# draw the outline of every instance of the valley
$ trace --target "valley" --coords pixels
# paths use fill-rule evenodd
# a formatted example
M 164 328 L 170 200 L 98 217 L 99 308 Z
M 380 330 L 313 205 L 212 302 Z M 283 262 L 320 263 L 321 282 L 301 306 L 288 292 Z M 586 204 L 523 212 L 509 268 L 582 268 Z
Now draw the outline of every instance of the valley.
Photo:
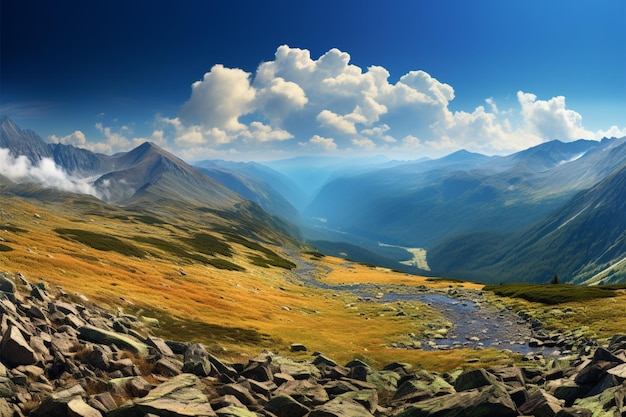
M 4 121 L 2 140 L 21 150 L 25 141 L 39 142 L 40 154 L 32 155 L 32 167 L 45 158 L 67 164 L 71 189 L 16 177 L 5 169 L 0 177 L 0 269 L 6 303 L 24 302 L 20 309 L 29 309 L 39 288 L 58 300 L 70 300 L 82 311 L 90 309 L 102 316 L 124 318 L 187 355 L 185 349 L 201 345 L 225 378 L 238 373 L 220 360 L 240 369 L 265 353 L 293 370 L 311 361 L 311 352 L 317 352 L 316 366 L 338 362 L 365 367 L 376 392 L 399 396 L 399 380 L 387 380 L 389 369 L 402 368 L 407 381 L 423 376 L 430 381 L 445 377 L 456 384 L 463 372 L 523 372 L 531 389 L 509 411 L 526 408 L 534 392 L 560 396 L 559 408 L 571 401 L 547 382 L 556 367 L 563 372 L 560 384 L 572 384 L 566 377 L 598 362 L 593 353 L 611 348 L 613 364 L 626 362 L 619 344 L 626 320 L 626 288 L 624 281 L 624 189 L 623 140 L 546 146 L 560 150 L 548 159 L 513 157 L 501 159 L 461 152 L 440 160 L 372 167 L 372 160 L 348 170 L 336 160 L 317 174 L 326 181 L 315 197 L 293 187 L 288 178 L 265 167 L 204 161 L 198 170 L 155 144 L 145 143 L 126 153 L 97 157 L 72 147 L 45 148 L 38 137 Z M 576 398 L 617 387 L 624 378 L 620 372 L 611 383 L 576 382 Z M 73 349 L 92 349 L 94 329 L 75 319 L 65 326 L 75 325 L 80 333 Z M 571 172 L 594 163 L 595 183 L 582 184 L 571 177 Z M 106 336 L 133 347 L 119 323 L 105 326 Z M 414 406 L 386 399 L 384 415 L 399 415 Z M 329 227 L 315 228 L 306 218 L 322 206 Z M 173 382 L 148 366 L 145 376 L 164 385 Z M 559 264 L 557 284 L 535 284 L 544 277 L 555 277 L 554 264 Z M 600 170 L 594 148 L 599 146 L 609 162 Z M 523 159 L 526 174 L 513 178 L 510 166 L 519 167 L 519 158 Z M 126 334 L 142 343 L 152 339 L 126 328 Z M 55 306 L 27 311 L 45 318 Z M 462 401 L 464 393 L 452 390 L 447 400 Z M 33 292 L 20 299 L 13 290 L 19 287 Z M 503 182 L 508 190 L 523 189 L 520 194 L 501 194 Z M 45 327 L 54 335 L 61 326 L 56 322 Z M 13 343 L 13 332 L 6 331 L 3 343 Z M 586 280 L 596 286 L 571 285 Z M 73 352 L 65 353 L 71 361 L 79 357 Z M 567 178 L 554 182 L 544 175 Z M 413 366 L 419 373 L 406 373 Z

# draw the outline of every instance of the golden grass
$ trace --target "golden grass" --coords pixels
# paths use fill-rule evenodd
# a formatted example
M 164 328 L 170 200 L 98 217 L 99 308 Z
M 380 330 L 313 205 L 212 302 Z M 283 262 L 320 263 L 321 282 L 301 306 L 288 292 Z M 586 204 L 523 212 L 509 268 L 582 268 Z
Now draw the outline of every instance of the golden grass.
M 394 361 L 406 362 L 421 368 L 445 371 L 466 365 L 467 359 L 479 357 L 482 361 L 469 366 L 511 362 L 511 358 L 497 350 L 471 351 L 427 352 L 414 349 L 393 349 L 391 343 L 409 341 L 409 333 L 420 335 L 430 322 L 444 326 L 445 318 L 421 302 L 394 303 L 389 305 L 360 301 L 351 294 L 305 287 L 293 273 L 282 268 L 256 266 L 250 258 L 251 248 L 232 241 L 233 256 L 223 258 L 245 268 L 244 272 L 223 270 L 174 255 L 149 244 L 158 240 L 179 244 L 196 233 L 210 233 L 221 239 L 228 239 L 204 225 L 220 223 L 221 219 L 210 213 L 181 210 L 179 218 L 158 218 L 163 221 L 138 222 L 122 210 L 94 203 L 80 204 L 70 201 L 63 204 L 31 203 L 22 199 L 3 196 L 0 223 L 26 229 L 26 233 L 0 231 L 0 235 L 14 251 L 0 253 L 0 270 L 23 273 L 32 283 L 42 280 L 49 285 L 53 294 L 57 285 L 70 294 L 80 293 L 99 305 L 159 319 L 161 325 L 157 333 L 170 339 L 200 341 L 224 359 L 243 361 L 265 349 L 298 357 L 308 357 L 312 351 L 320 351 L 343 364 L 357 357 L 379 367 Z M 359 283 L 398 284 L 410 286 L 482 288 L 482 285 L 418 277 L 328 257 L 320 259 L 302 255 L 306 261 L 316 263 L 318 277 L 327 283 Z M 93 233 L 113 236 L 133 244 L 146 253 L 145 257 L 129 257 L 117 252 L 101 251 L 64 237 L 54 230 L 59 228 L 81 229 Z M 310 350 L 305 353 L 289 353 L 290 343 L 302 343 Z M 284 256 L 280 248 L 270 246 L 272 251 Z M 404 311 L 407 315 L 397 316 L 398 310 Z M 144 240 L 132 240 L 137 236 L 144 236 Z
M 492 296 L 492 301 L 503 306 L 512 306 L 514 309 L 527 312 L 546 325 L 547 330 L 562 331 L 579 331 L 586 337 L 597 339 L 607 339 L 616 334 L 623 334 L 626 327 L 626 290 L 616 290 L 616 297 L 594 299 L 590 300 L 552 305 L 547 305 L 531 302 L 518 298 L 505 298 Z

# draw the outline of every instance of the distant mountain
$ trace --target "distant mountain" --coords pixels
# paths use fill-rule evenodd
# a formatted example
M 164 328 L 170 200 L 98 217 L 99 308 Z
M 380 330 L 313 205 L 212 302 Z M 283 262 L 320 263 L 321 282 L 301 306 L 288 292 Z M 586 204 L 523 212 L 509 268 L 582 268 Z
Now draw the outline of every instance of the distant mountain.
M 587 153 L 601 146 L 601 142 L 589 140 L 579 140 L 571 142 L 564 142 L 557 140 L 553 140 L 513 154 L 509 156 L 495 158 L 486 166 L 488 167 L 501 170 L 506 169 L 521 172 L 544 172 L 582 157 Z
M 8 149 L 14 158 L 24 154 L 30 161 L 35 162 L 40 161 L 43 157 L 52 158 L 53 154 L 49 147 L 36 133 L 28 129 L 24 130 L 20 129 L 8 116 L 2 115 L 0 118 L 0 148 Z
M 293 226 L 267 213 L 257 204 L 247 201 L 240 195 L 192 167 L 179 158 L 154 144 L 147 142 L 129 151 L 116 154 L 112 156 L 98 154 L 71 146 L 58 144 L 48 144 L 32 131 L 22 130 L 7 117 L 1 117 L 0 122 L 0 147 L 8 149 L 14 157 L 26 155 L 35 167 L 44 158 L 51 158 L 65 173 L 72 174 L 71 181 L 89 182 L 89 186 L 104 201 L 139 212 L 149 212 L 176 218 L 185 211 L 186 215 L 209 219 L 217 217 L 229 224 L 227 232 L 263 240 L 274 239 L 278 245 L 286 241 L 286 235 L 298 236 L 298 232 Z M 64 202 L 72 198 L 68 191 L 79 192 L 80 188 L 59 188 L 35 181 L 18 183 L 0 175 L 0 192 L 47 201 Z M 81 201 L 90 201 L 91 196 L 81 196 Z M 207 224 L 208 229 L 214 226 Z
M 299 211 L 295 206 L 303 204 L 306 198 L 303 192 L 285 176 L 261 164 L 250 162 L 249 163 L 214 160 L 197 162 L 194 166 L 195 169 L 219 182 L 231 190 L 239 194 L 243 197 L 258 204 L 267 212 L 284 218 L 293 222 L 299 222 Z
M 3 116 L 0 120 L 0 147 L 8 149 L 14 157 L 25 154 L 35 166 L 44 158 L 50 158 L 67 173 L 80 178 L 96 178 L 93 182 L 94 187 L 105 201 L 120 205 L 137 204 L 142 201 L 154 201 L 167 199 L 216 207 L 225 207 L 243 201 L 242 197 L 207 176 L 202 174 L 177 157 L 153 144 L 147 142 L 128 152 L 120 153 L 113 156 L 98 154 L 68 145 L 46 143 L 32 131 L 20 129 L 10 118 Z
M 94 153 L 88 150 L 77 148 L 70 145 L 46 143 L 43 139 L 31 130 L 21 130 L 8 116 L 0 116 L 0 148 L 9 149 L 10 153 L 15 157 L 22 155 L 27 157 L 35 166 L 44 158 L 50 158 L 67 173 L 76 176 L 92 176 L 110 171 L 113 167 L 112 157 L 106 155 Z
M 201 203 L 205 205 L 222 207 L 231 205 L 242 200 L 240 196 L 207 176 L 202 174 L 180 159 L 154 144 L 147 142 L 130 151 L 112 157 L 115 170 L 99 177 L 93 184 L 100 191 L 107 201 L 122 205 L 137 204 L 147 200 L 152 202 L 165 199 L 175 200 L 181 203 Z
M 310 198 L 316 193 L 318 189 L 333 178 L 365 172 L 381 168 L 387 165 L 394 165 L 399 162 L 389 161 L 386 157 L 380 156 L 365 158 L 350 158 L 319 156 L 300 156 L 292 158 L 280 160 L 264 162 L 263 164 L 285 175 L 299 187 Z
M 323 219 L 327 228 L 401 246 L 427 248 L 442 240 L 460 234 L 484 232 L 510 232 L 540 220 L 565 203 L 575 194 L 594 185 L 626 160 L 626 138 L 601 141 L 580 141 L 568 143 L 553 141 L 507 157 L 492 157 L 461 151 L 440 159 L 405 164 L 333 180 L 324 186 L 304 213 L 306 217 Z
M 429 253 L 429 264 L 434 271 L 459 277 L 492 282 L 549 282 L 556 272 L 562 282 L 590 284 L 602 284 L 626 281 L 626 161 L 610 175 L 590 189 L 579 193 L 565 205 L 534 225 L 508 235 L 484 233 L 455 237 L 434 246 Z

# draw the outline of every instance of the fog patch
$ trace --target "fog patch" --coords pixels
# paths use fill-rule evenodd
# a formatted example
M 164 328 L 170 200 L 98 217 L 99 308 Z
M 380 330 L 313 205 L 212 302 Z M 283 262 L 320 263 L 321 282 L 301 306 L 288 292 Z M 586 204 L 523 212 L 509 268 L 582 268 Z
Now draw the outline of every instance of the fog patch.
M 26 183 L 24 182 L 36 183 L 46 188 L 52 188 L 69 192 L 92 195 L 100 199 L 100 194 L 86 179 L 76 178 L 68 174 L 64 171 L 50 158 L 44 158 L 40 160 L 38 164 L 33 164 L 26 156 L 21 155 L 16 158 L 12 156 L 8 149 L 0 148 L 0 174 L 17 183 Z

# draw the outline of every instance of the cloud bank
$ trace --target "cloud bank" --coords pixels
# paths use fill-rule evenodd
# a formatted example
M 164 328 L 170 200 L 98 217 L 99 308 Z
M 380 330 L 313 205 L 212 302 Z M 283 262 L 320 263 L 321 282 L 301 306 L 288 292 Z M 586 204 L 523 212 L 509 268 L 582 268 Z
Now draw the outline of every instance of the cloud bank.
M 84 179 L 75 178 L 67 174 L 49 158 L 44 158 L 36 165 L 32 164 L 26 156 L 20 156 L 16 158 L 11 155 L 8 149 L 0 148 L 0 174 L 15 182 L 20 183 L 28 182 L 38 184 L 46 188 L 53 188 L 64 191 L 76 193 L 87 194 L 100 198 L 99 194 L 95 188 Z
M 152 137 L 129 138 L 133 130 L 124 126 L 116 131 L 99 123 L 95 125 L 106 140 L 98 144 L 86 144 L 91 150 L 101 152 L 127 150 L 133 145 L 149 139 L 189 160 L 213 157 L 230 157 L 263 155 L 276 158 L 296 154 L 304 149 L 309 152 L 328 153 L 353 153 L 376 152 L 412 157 L 427 155 L 436 156 L 462 148 L 489 154 L 511 153 L 550 140 L 600 139 L 605 136 L 626 136 L 626 127 L 613 126 L 606 130 L 594 132 L 585 128 L 580 114 L 566 107 L 565 97 L 561 96 L 543 99 L 530 92 L 512 91 L 515 101 L 504 103 L 511 108 L 506 108 L 492 97 L 486 97 L 484 104 L 468 110 L 450 110 L 456 94 L 453 86 L 421 70 L 408 71 L 392 83 L 389 71 L 381 66 L 360 67 L 351 63 L 349 53 L 333 48 L 315 60 L 308 50 L 281 45 L 276 51 L 273 60 L 261 63 L 253 73 L 217 64 L 191 85 L 191 94 L 176 116 L 156 116 Z M 52 138 L 62 143 L 85 144 L 84 136 L 78 131 L 63 138 Z

